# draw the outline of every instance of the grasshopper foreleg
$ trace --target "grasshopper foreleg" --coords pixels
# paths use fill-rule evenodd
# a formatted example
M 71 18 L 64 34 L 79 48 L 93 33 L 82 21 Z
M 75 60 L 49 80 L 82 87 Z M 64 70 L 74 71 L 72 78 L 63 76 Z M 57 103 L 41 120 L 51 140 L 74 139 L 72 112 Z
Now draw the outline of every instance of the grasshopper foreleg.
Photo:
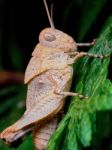
M 80 47 L 87 46 L 87 47 L 90 46 L 94 45 L 96 40 L 95 39 L 91 42 L 87 43 L 76 43 L 76 45 Z
M 81 58 L 85 56 L 96 58 L 98 58 L 102 59 L 106 58 L 110 56 L 110 54 L 104 55 L 95 54 L 91 53 L 83 52 L 74 52 L 73 54 L 73 52 L 69 55 L 71 56 L 72 54 L 72 58 L 68 59 L 68 64 L 72 64 L 76 62 Z M 74 56 L 73 57 L 73 55 L 74 55 Z

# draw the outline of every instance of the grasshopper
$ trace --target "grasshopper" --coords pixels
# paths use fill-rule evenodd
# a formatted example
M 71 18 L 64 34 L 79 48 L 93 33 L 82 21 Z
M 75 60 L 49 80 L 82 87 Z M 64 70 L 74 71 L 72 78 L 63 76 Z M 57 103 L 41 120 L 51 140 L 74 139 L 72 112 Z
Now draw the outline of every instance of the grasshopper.
M 47 14 L 51 27 L 45 29 L 40 32 L 39 38 L 39 42 L 36 46 L 32 54 L 32 57 L 26 69 L 25 76 L 25 84 L 28 84 L 28 88 L 26 102 L 26 110 L 22 117 L 15 123 L 6 129 L 0 134 L 0 138 L 4 140 L 6 144 L 10 146 L 14 146 L 13 144 L 19 139 L 29 132 L 33 130 L 33 137 L 36 149 L 37 150 L 42 150 L 46 149 L 47 142 L 55 130 L 57 126 L 58 120 L 57 114 L 62 110 L 65 103 L 65 98 L 68 96 L 78 96 L 81 98 L 88 98 L 78 93 L 70 92 L 70 88 L 72 83 L 73 73 L 73 65 L 76 61 L 85 56 L 97 58 L 101 58 L 102 59 L 108 57 L 108 55 L 100 55 L 83 52 L 77 52 L 78 46 L 90 46 L 94 44 L 94 42 L 90 43 L 76 43 L 72 37 L 61 31 L 55 28 L 52 18 L 49 12 L 46 0 L 43 0 L 44 2 Z

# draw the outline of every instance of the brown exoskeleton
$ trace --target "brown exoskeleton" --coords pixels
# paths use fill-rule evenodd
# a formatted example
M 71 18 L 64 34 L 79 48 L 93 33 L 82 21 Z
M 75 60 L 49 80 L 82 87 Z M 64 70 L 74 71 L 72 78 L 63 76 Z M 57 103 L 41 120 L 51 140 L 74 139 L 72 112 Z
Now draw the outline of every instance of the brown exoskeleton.
M 94 43 L 84 43 L 86 44 L 80 43 L 81 44 L 76 43 L 72 37 L 63 32 L 58 30 L 55 28 L 47 7 L 46 1 L 44 0 L 44 2 L 47 12 L 51 27 L 46 29 L 42 30 L 39 36 L 39 42 L 32 53 L 32 57 L 27 67 L 25 74 L 25 84 L 28 84 L 28 88 L 26 104 L 26 110 L 23 116 L 15 123 L 6 129 L 0 134 L 0 138 L 4 140 L 6 144 L 10 145 L 26 134 L 28 132 L 33 130 L 33 134 L 35 146 L 37 150 L 44 150 L 47 142 L 52 134 L 56 128 L 58 120 L 56 116 L 62 109 L 64 105 L 65 101 L 64 99 L 68 96 L 78 96 L 81 98 L 85 98 L 84 96 L 77 93 L 69 92 L 71 86 L 73 73 L 73 69 L 72 64 L 82 57 L 86 56 L 91 57 L 100 58 L 104 58 L 108 56 L 92 54 L 84 52 L 78 52 L 77 49 L 78 46 L 88 46 Z

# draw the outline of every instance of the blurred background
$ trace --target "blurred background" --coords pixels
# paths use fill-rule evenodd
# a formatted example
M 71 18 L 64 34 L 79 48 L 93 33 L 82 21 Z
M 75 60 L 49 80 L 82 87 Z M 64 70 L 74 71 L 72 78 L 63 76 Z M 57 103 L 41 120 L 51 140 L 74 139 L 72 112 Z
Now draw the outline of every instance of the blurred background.
M 38 37 L 41 30 L 47 27 L 49 27 L 49 23 L 43 2 L 42 0 L 35 0 L 31 1 L 25 0 L 0 0 L 0 131 L 17 120 L 23 113 L 25 109 L 25 103 L 26 91 L 27 87 L 23 83 L 25 69 L 31 57 L 31 54 L 35 46 L 38 42 Z M 63 0 L 47 0 L 48 5 L 50 10 L 51 3 L 54 5 L 53 10 L 53 17 L 54 23 L 56 28 L 61 30 L 72 36 L 77 42 L 91 42 L 95 38 L 97 38 L 105 22 L 112 13 L 112 6 L 110 0 Z M 28 149 L 32 149 L 33 147 L 31 136 L 29 136 L 17 150 Z M 6 150 L 10 149 L 6 146 L 0 140 L 0 149 Z M 112 79 L 111 74 L 110 67 L 111 69 L 112 64 L 110 64 L 108 78 Z M 82 51 L 86 51 L 87 49 L 79 49 Z

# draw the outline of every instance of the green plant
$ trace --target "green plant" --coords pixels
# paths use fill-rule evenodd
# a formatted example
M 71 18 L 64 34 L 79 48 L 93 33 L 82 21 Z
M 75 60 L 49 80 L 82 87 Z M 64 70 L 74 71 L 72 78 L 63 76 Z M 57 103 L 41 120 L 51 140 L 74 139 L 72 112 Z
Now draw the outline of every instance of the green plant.
M 75 78 L 74 82 L 76 82 L 76 86 L 74 89 L 74 91 L 88 95 L 89 99 L 81 100 L 77 97 L 72 98 L 69 108 L 65 116 L 58 126 L 58 128 L 52 137 L 48 144 L 48 150 L 56 150 L 60 149 L 65 150 L 79 150 L 85 147 L 91 146 L 91 149 L 94 149 L 94 147 L 100 147 L 101 149 L 101 142 L 105 136 L 109 138 L 112 131 L 111 127 L 112 125 L 111 116 L 111 112 L 106 113 L 108 110 L 112 110 L 112 85 L 111 80 L 107 79 L 108 71 L 108 67 L 110 59 L 110 58 L 102 60 L 100 59 L 87 58 L 87 57 L 81 60 L 74 66 L 75 72 L 74 78 Z M 97 39 L 96 43 L 88 52 L 101 54 L 102 53 L 110 54 L 112 50 L 112 39 L 111 41 L 112 33 L 112 18 L 111 16 L 107 22 L 105 27 L 101 33 L 100 37 Z

